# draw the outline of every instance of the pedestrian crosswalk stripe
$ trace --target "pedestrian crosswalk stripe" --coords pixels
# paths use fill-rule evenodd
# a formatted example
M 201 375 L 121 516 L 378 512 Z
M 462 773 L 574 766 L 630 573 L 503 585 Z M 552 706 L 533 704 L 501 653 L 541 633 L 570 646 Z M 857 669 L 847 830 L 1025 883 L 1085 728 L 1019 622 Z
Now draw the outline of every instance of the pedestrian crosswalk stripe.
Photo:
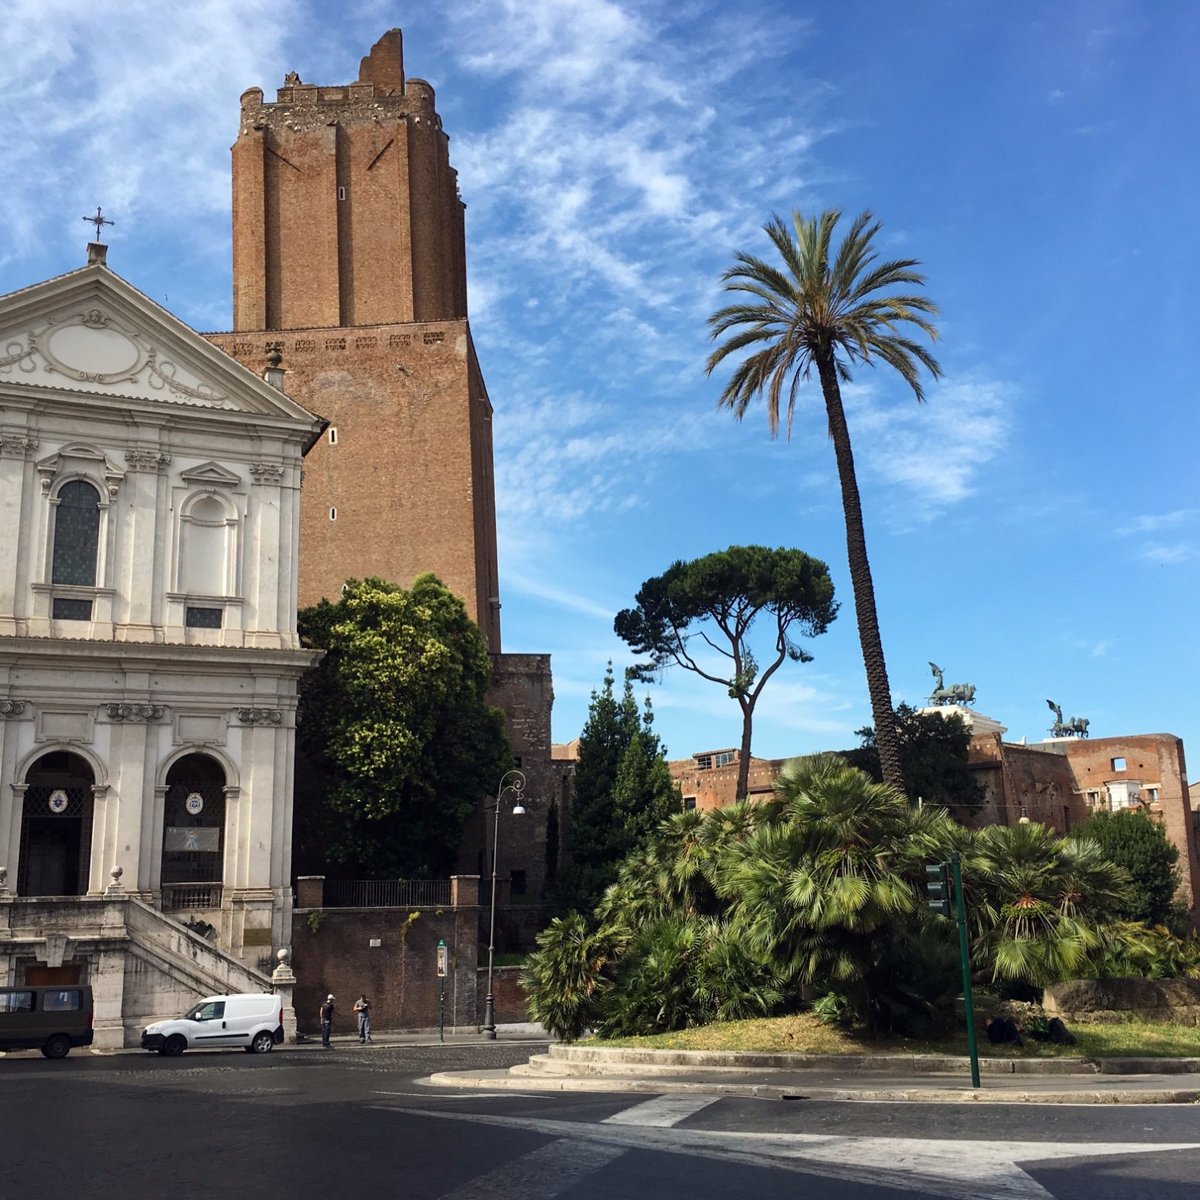
M 605 1119 L 604 1124 L 615 1124 L 646 1127 L 669 1128 L 714 1103 L 720 1097 L 685 1095 L 662 1095 L 623 1110 Z
M 587 1144 L 561 1139 L 552 1142 L 475 1178 L 457 1189 L 444 1195 L 443 1200 L 494 1200 L 498 1197 L 519 1197 L 523 1200 L 555 1200 L 580 1179 L 606 1167 L 626 1152 L 626 1148 L 592 1144 Z

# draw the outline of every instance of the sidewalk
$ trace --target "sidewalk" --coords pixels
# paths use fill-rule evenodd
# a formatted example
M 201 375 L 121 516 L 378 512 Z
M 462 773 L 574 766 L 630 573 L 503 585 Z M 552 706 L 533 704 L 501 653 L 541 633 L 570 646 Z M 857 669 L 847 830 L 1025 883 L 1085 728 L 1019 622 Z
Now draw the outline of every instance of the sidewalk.
M 729 1095 L 787 1100 L 848 1100 L 938 1103 L 1021 1103 L 1102 1104 L 1194 1103 L 1200 1099 L 1200 1063 L 1190 1060 L 981 1059 L 981 1088 L 970 1087 L 969 1060 L 929 1056 L 818 1056 L 706 1054 L 552 1046 L 549 1053 L 507 1070 L 453 1071 L 434 1074 L 427 1082 L 440 1087 L 528 1092 L 637 1092 Z
M 370 1043 L 362 1045 L 356 1032 L 331 1035 L 332 1048 L 369 1050 L 373 1047 L 404 1046 L 425 1047 L 441 1045 L 477 1045 L 488 1043 L 480 1029 L 473 1028 L 446 1029 L 443 1039 L 436 1028 L 405 1032 L 373 1032 Z M 495 1043 L 544 1045 L 550 1037 L 540 1025 L 529 1024 L 497 1025 Z M 299 1036 L 297 1042 L 287 1042 L 275 1047 L 275 1052 L 305 1051 L 322 1048 L 319 1033 Z
M 373 1033 L 370 1044 L 362 1045 L 355 1031 L 332 1035 L 331 1044 L 333 1049 L 367 1052 L 375 1048 L 402 1046 L 423 1047 L 489 1044 L 480 1029 L 472 1028 L 445 1030 L 444 1040 L 440 1038 L 437 1028 L 398 1033 L 386 1032 Z M 550 1039 L 544 1029 L 536 1024 L 497 1025 L 496 1042 L 519 1045 L 543 1045 Z M 274 1053 L 322 1051 L 321 1036 L 317 1034 L 300 1035 L 300 1040 L 274 1046 Z M 149 1052 L 138 1046 L 127 1046 L 119 1049 L 79 1048 L 72 1051 L 73 1055 L 91 1054 L 98 1056 L 123 1055 L 143 1055 Z M 0 1051 L 0 1059 L 10 1056 L 40 1056 L 40 1050 Z

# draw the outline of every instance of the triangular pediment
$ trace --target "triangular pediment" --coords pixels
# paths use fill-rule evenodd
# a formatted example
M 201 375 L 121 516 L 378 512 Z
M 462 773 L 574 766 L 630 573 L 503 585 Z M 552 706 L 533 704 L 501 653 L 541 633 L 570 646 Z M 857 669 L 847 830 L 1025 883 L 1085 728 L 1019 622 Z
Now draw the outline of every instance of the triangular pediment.
M 190 484 L 213 486 L 234 487 L 242 482 L 238 475 L 213 461 L 209 461 L 181 472 L 181 479 Z
M 26 388 L 157 403 L 300 422 L 311 429 L 318 428 L 317 419 L 283 393 L 249 371 L 103 265 L 95 263 L 74 272 L 0 297 L 0 389 Z

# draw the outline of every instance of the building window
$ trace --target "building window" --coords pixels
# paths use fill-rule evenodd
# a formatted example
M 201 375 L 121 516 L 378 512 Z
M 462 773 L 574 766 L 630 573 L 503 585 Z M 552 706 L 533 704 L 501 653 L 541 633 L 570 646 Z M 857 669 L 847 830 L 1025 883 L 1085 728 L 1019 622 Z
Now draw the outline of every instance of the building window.
M 337 444 L 338 440 L 338 431 L 336 427 L 330 427 L 328 434 L 328 439 L 331 444 Z
M 1118 756 L 1111 759 L 1111 769 L 1115 771 L 1123 771 L 1127 769 L 1126 758 L 1123 756 Z
M 185 626 L 192 628 L 221 629 L 224 609 L 219 608 L 190 606 L 189 604 L 186 608 L 185 619 Z
M 347 196 L 346 190 L 345 186 L 338 186 L 337 191 L 337 197 L 339 201 L 345 201 Z
M 697 770 L 712 770 L 713 760 L 711 755 L 706 754 L 695 756 L 696 766 Z
M 718 752 L 715 756 L 715 765 L 717 768 L 729 765 L 735 761 L 735 753 L 731 751 Z
M 58 493 L 56 510 L 52 559 L 51 582 L 57 584 L 94 587 L 96 583 L 96 567 L 100 521 L 99 494 L 91 484 L 78 480 L 65 484 Z
M 696 796 L 688 796 L 683 798 L 683 807 L 684 811 L 691 811 L 695 809 L 697 800 Z
M 511 895 L 515 896 L 527 894 L 527 877 L 525 869 L 515 869 L 511 871 Z
M 329 517 L 330 521 L 336 521 L 337 517 L 337 511 L 336 507 L 331 507 L 329 511 Z
M 90 621 L 92 613 L 92 601 L 88 600 L 57 597 L 52 600 L 51 617 L 56 620 L 73 621 Z

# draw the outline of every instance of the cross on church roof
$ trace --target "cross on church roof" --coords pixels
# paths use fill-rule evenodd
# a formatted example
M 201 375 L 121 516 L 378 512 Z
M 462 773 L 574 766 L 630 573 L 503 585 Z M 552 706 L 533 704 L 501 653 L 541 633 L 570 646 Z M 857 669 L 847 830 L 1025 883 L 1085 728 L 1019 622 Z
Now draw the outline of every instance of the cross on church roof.
M 85 222 L 93 223 L 96 228 L 95 240 L 99 243 L 103 225 L 113 225 L 115 222 L 102 216 L 102 211 L 99 205 L 94 216 L 86 216 L 82 218 Z

